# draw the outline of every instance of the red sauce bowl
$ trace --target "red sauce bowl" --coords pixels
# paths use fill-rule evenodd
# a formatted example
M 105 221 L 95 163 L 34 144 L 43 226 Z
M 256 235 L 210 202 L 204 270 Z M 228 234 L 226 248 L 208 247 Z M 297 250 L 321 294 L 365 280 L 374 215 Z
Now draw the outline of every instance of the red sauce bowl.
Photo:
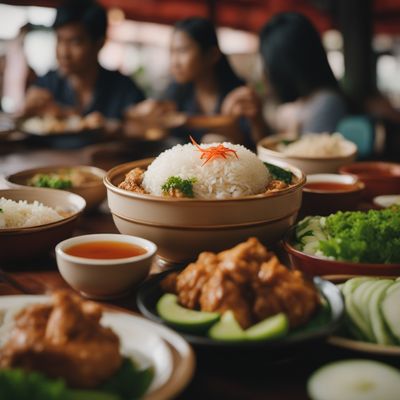
M 358 162 L 341 167 L 338 171 L 342 174 L 349 174 L 354 176 L 361 180 L 365 185 L 365 190 L 363 194 L 364 199 L 371 201 L 375 196 L 390 194 L 400 194 L 400 164 L 396 163 L 380 162 Z
M 337 211 L 344 211 L 355 210 L 361 199 L 364 188 L 364 184 L 355 177 L 350 175 L 328 174 L 313 174 L 307 176 L 307 182 L 303 188 L 303 198 L 300 216 L 313 215 L 328 215 Z

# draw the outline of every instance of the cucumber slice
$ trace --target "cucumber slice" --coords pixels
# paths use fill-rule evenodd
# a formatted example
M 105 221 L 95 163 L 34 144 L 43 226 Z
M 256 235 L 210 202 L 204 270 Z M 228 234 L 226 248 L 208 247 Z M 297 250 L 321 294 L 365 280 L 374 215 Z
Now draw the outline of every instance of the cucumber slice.
M 394 344 L 394 342 L 390 336 L 387 329 L 386 329 L 384 320 L 381 314 L 381 304 L 384 297 L 385 297 L 386 291 L 394 282 L 391 280 L 382 280 L 378 282 L 381 284 L 375 290 L 372 295 L 368 305 L 370 320 L 373 332 L 376 339 L 376 343 L 386 345 Z
M 400 387 L 400 371 L 386 364 L 370 360 L 346 360 L 331 363 L 321 368 L 314 372 L 308 381 L 307 388 L 309 396 L 312 400 L 395 400 L 399 399 Z
M 360 277 L 347 280 L 342 289 L 343 294 L 345 299 L 345 304 L 346 312 L 348 317 L 347 321 L 355 327 L 349 330 L 355 330 L 359 332 L 366 340 L 370 341 L 374 341 L 374 337 L 371 329 L 369 325 L 365 320 L 362 315 L 359 311 L 354 302 L 353 297 L 353 292 L 364 282 L 369 281 L 370 278 L 363 277 Z
M 253 341 L 264 340 L 269 340 L 278 338 L 286 335 L 289 328 L 289 324 L 287 316 L 283 312 L 273 316 L 265 319 L 256 324 L 249 328 L 245 332 L 246 338 Z
M 225 312 L 222 316 L 220 321 L 213 325 L 210 329 L 208 335 L 212 338 L 216 340 L 227 341 L 242 341 L 246 340 L 246 335 L 244 331 L 236 320 L 233 312 L 230 310 Z
M 182 330 L 193 332 L 200 332 L 206 330 L 220 318 L 220 313 L 190 310 L 179 305 L 177 296 L 173 294 L 164 294 L 157 303 L 156 308 L 160 317 L 170 324 Z
M 400 312 L 399 308 L 400 304 L 400 287 L 397 288 L 397 290 L 391 291 L 391 289 L 397 284 L 393 284 L 387 291 L 387 295 L 382 302 L 381 307 L 382 314 L 385 321 L 390 330 L 390 331 L 397 340 L 400 341 Z
M 392 286 L 388 289 L 387 294 L 387 295 L 394 291 L 398 291 L 396 290 L 400 289 L 400 280 L 399 278 L 395 280 Z

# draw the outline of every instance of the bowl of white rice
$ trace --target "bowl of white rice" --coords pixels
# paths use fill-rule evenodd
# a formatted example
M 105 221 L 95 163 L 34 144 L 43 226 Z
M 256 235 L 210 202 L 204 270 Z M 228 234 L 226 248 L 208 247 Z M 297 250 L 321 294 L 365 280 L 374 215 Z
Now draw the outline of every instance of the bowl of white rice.
M 327 133 L 309 133 L 297 138 L 290 137 L 283 135 L 276 135 L 268 137 L 260 141 L 257 146 L 257 152 L 259 157 L 265 161 L 272 160 L 285 161 L 301 169 L 305 174 L 328 173 L 336 173 L 341 166 L 348 164 L 355 160 L 357 153 L 357 147 L 354 143 L 347 140 L 339 133 L 335 133 L 331 134 Z
M 38 188 L 26 188 L 22 189 L 14 189 L 0 190 L 0 261 L 9 262 L 17 262 L 44 256 L 52 250 L 57 243 L 71 236 L 79 216 L 84 210 L 86 203 L 81 196 L 61 190 Z
M 275 163 L 292 177 L 291 183 L 280 185 L 263 162 L 254 153 L 240 145 L 214 143 L 201 145 L 201 149 L 192 144 L 178 145 L 160 154 L 157 158 L 141 160 L 116 166 L 108 172 L 104 180 L 107 190 L 108 202 L 115 224 L 121 233 L 143 237 L 156 243 L 159 249 L 158 255 L 169 262 L 184 262 L 192 259 L 202 251 L 219 251 L 234 245 L 254 235 L 266 244 L 280 239 L 285 232 L 294 222 L 301 204 L 302 188 L 305 182 L 305 176 L 299 169 L 282 162 Z M 225 149 L 219 153 L 215 149 L 222 145 Z

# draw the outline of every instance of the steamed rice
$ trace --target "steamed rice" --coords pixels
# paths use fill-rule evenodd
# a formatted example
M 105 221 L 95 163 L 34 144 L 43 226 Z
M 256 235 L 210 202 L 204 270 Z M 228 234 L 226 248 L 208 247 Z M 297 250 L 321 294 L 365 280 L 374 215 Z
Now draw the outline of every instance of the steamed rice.
M 194 197 L 200 199 L 222 199 L 252 195 L 263 193 L 272 179 L 265 165 L 254 153 L 242 146 L 229 143 L 223 143 L 224 146 L 236 151 L 238 158 L 232 153 L 225 158 L 214 158 L 203 165 L 205 159 L 200 159 L 201 153 L 193 144 L 177 145 L 161 153 L 152 163 L 144 174 L 142 185 L 146 192 L 158 196 L 163 196 L 162 187 L 170 176 L 175 176 L 184 179 L 195 179 L 193 186 Z M 220 145 L 218 143 L 200 145 L 204 149 Z
M 36 200 L 32 203 L 22 200 L 18 201 L 18 202 L 1 197 L 0 200 L 0 228 L 16 228 L 36 226 L 54 222 L 61 220 L 62 216 L 57 211 L 50 207 L 46 206 Z
M 340 133 L 329 134 L 329 133 L 314 134 L 306 134 L 296 141 L 287 145 L 281 145 L 277 146 L 277 150 L 289 156 L 318 157 L 329 157 L 344 156 L 349 153 L 347 142 Z

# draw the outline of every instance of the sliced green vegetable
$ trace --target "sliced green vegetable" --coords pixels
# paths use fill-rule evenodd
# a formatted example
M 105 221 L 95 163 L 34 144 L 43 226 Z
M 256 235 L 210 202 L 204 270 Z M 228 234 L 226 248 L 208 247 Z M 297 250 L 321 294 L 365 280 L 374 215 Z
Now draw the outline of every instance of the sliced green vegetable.
M 400 304 L 400 287 L 393 291 L 389 290 L 398 283 L 392 285 L 386 292 L 386 296 L 382 302 L 381 307 L 383 317 L 391 333 L 397 340 L 400 344 L 400 312 L 399 308 Z
M 176 176 L 172 176 L 167 179 L 167 180 L 162 186 L 161 188 L 164 194 L 168 194 L 171 190 L 177 190 L 181 192 L 184 197 L 185 197 L 194 198 L 193 185 L 196 181 L 196 178 L 184 179 L 181 178 Z
M 246 339 L 253 341 L 277 339 L 277 338 L 285 336 L 288 332 L 289 328 L 289 322 L 287 317 L 284 313 L 280 313 L 265 319 L 247 329 L 245 332 Z
M 331 363 L 320 368 L 312 374 L 307 383 L 307 389 L 309 397 L 313 400 L 376 400 L 380 399 L 391 400 L 398 400 L 400 391 L 400 371 L 395 368 L 380 362 L 369 360 L 346 360 Z
M 246 334 L 237 321 L 235 317 L 233 312 L 230 310 L 225 312 L 222 316 L 220 321 L 214 324 L 209 330 L 208 334 L 212 339 L 224 341 L 242 341 L 246 340 Z
M 288 184 L 291 184 L 293 179 L 293 173 L 290 171 L 277 166 L 266 162 L 264 162 L 265 165 L 269 171 L 273 179 L 279 180 L 284 182 Z
M 215 312 L 208 312 L 192 310 L 179 305 L 177 296 L 173 294 L 164 294 L 158 301 L 156 306 L 158 314 L 168 323 L 186 331 L 193 332 L 201 332 L 206 330 L 220 318 L 220 314 Z

